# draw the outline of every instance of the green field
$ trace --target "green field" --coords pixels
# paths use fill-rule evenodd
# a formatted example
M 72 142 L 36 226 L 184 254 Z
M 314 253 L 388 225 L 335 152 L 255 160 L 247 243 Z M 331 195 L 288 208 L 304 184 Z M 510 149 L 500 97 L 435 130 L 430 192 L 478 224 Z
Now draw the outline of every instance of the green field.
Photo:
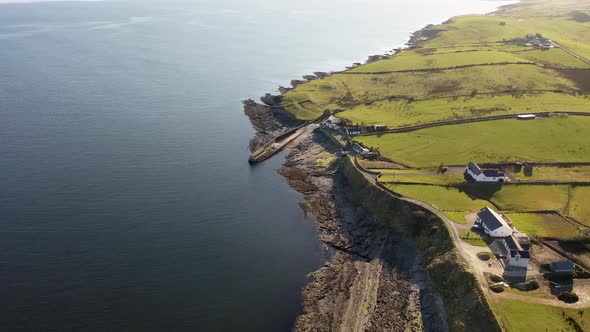
M 512 211 L 535 211 L 546 210 L 563 211 L 566 207 L 568 199 L 569 185 L 503 185 L 501 190 L 496 192 L 488 199 L 503 210 Z
M 382 155 L 397 162 L 418 167 L 436 166 L 442 162 L 447 165 L 461 165 L 471 161 L 482 163 L 495 163 L 513 161 L 573 162 L 590 162 L 590 146 L 587 139 L 590 135 L 590 117 L 569 117 L 565 118 L 550 118 L 531 121 L 503 120 L 436 127 L 405 133 L 387 134 L 380 136 L 360 136 L 354 138 L 367 146 L 378 149 Z
M 384 124 L 391 128 L 401 127 L 450 120 L 473 118 L 509 114 L 574 111 L 579 112 L 590 112 L 590 96 L 553 93 L 543 93 L 516 95 L 509 94 L 497 95 L 479 95 L 472 97 L 444 98 L 410 102 L 398 99 L 381 101 L 368 105 L 361 105 L 337 114 L 339 118 L 349 119 L 353 124 Z
M 590 227 L 590 187 L 586 186 L 581 186 L 579 187 L 574 187 L 570 203 L 568 216 L 569 215 L 574 218 L 578 221 L 589 227 Z
M 463 175 L 450 173 L 442 174 L 437 174 L 435 170 L 423 170 L 419 169 L 412 172 L 402 171 L 396 171 L 392 170 L 382 171 L 378 181 L 385 183 L 407 183 L 430 184 L 436 184 L 441 185 L 457 183 L 461 183 L 464 179 Z
M 448 187 L 424 185 L 386 184 L 386 187 L 402 195 L 430 203 L 442 210 L 451 211 L 462 211 L 475 212 L 486 206 L 492 206 L 488 201 L 470 197 L 456 188 Z
M 530 236 L 561 238 L 573 238 L 580 235 L 578 229 L 569 223 L 560 216 L 556 214 L 516 213 L 507 213 L 506 216 L 511 220 L 512 224 L 522 232 L 526 233 Z
M 539 331 L 569 331 L 576 332 L 576 330 L 568 320 L 572 321 L 583 330 L 590 328 L 590 313 L 588 309 L 570 309 L 508 299 L 501 299 L 492 306 L 500 321 L 501 325 L 505 330 L 510 331 L 518 332 L 522 331 L 526 332 Z
M 407 72 L 380 74 L 336 74 L 326 79 L 313 81 L 299 86 L 283 95 L 283 101 L 281 105 L 299 119 L 312 119 L 320 116 L 324 110 L 348 109 L 370 102 L 380 101 L 396 97 L 423 99 L 458 96 L 467 96 L 479 93 L 489 93 L 516 90 L 520 91 L 555 90 L 573 92 L 581 91 L 575 83 L 559 75 L 555 70 L 542 68 L 534 65 L 500 65 L 498 66 L 486 66 L 427 72 Z
M 450 219 L 454 222 L 460 224 L 466 224 L 467 222 L 467 220 L 465 218 L 465 217 L 467 213 L 465 212 L 456 212 L 444 211 L 444 214 Z
M 545 166 L 538 167 L 534 167 L 532 171 L 525 174 L 524 167 L 517 170 L 512 170 L 511 173 L 521 181 L 549 181 L 572 182 L 590 182 L 590 166 L 563 167 Z
M 412 70 L 423 69 L 445 68 L 469 65 L 489 64 L 500 63 L 514 63 L 531 62 L 533 61 L 520 57 L 519 55 L 505 52 L 491 51 L 465 51 L 450 53 L 421 54 L 414 51 L 403 51 L 399 54 L 388 59 L 353 68 L 349 73 L 363 73 Z

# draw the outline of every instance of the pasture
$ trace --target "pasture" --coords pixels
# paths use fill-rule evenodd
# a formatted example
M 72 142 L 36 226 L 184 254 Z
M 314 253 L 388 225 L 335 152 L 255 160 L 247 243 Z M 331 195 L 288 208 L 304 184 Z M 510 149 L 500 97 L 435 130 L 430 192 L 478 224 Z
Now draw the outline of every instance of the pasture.
M 354 139 L 367 146 L 378 149 L 382 155 L 394 161 L 417 167 L 437 166 L 441 163 L 448 165 L 463 165 L 470 161 L 482 163 L 521 162 L 525 161 L 546 162 L 590 162 L 590 148 L 587 139 L 590 135 L 590 117 L 577 117 L 571 116 L 566 118 L 547 118 L 530 121 L 521 121 L 513 119 L 444 126 L 424 129 L 406 133 L 393 133 L 376 136 L 359 136 Z

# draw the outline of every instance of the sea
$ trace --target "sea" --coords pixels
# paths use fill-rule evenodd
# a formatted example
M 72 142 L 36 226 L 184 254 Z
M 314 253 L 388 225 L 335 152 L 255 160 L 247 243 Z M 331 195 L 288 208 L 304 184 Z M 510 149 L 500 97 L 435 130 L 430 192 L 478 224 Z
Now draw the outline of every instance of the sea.
M 248 142 L 254 132 L 243 112 L 241 101 L 277 91 L 277 87 L 315 71 L 340 70 L 353 63 L 404 45 L 411 33 L 430 23 L 440 23 L 455 15 L 491 12 L 503 2 L 472 0 L 166 0 L 70 1 L 6 3 L 0 4 L 0 331 L 289 331 L 301 311 L 300 293 L 311 272 L 324 265 L 326 257 L 312 218 L 303 214 L 298 204 L 302 199 L 277 172 L 286 152 L 258 165 L 248 164 Z

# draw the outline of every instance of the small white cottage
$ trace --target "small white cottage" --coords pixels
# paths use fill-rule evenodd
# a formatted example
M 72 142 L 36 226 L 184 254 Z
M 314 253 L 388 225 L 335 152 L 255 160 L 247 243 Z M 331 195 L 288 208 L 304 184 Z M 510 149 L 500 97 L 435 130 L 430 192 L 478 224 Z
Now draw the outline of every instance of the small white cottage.
M 469 162 L 466 168 L 466 172 L 474 181 L 479 182 L 503 182 L 507 179 L 504 173 L 496 169 L 481 169 L 477 164 L 473 162 Z
M 326 128 L 329 128 L 333 130 L 340 130 L 340 122 L 341 120 L 336 117 L 332 115 L 330 115 L 330 116 L 326 122 Z

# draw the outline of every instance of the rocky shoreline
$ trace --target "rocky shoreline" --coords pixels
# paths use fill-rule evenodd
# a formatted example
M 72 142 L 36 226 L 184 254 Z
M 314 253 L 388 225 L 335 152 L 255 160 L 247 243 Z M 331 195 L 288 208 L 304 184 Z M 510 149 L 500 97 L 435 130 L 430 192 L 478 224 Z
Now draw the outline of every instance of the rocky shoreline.
M 302 291 L 303 312 L 296 320 L 293 331 L 414 331 L 418 330 L 433 331 L 446 331 L 446 320 L 442 303 L 431 291 L 426 272 L 421 268 L 413 242 L 395 229 L 380 221 L 359 202 L 353 198 L 352 191 L 342 170 L 344 158 L 336 159 L 327 169 L 316 165 L 318 159 L 334 158 L 339 152 L 339 147 L 321 132 L 308 131 L 289 145 L 290 149 L 283 166 L 278 172 L 285 177 L 292 188 L 304 195 L 300 205 L 306 215 L 314 216 L 321 240 L 331 256 L 322 268 L 310 274 L 311 281 Z M 265 105 L 249 101 L 244 103 L 246 113 L 250 118 L 257 133 L 250 143 L 251 150 L 265 143 L 277 134 L 293 127 L 293 122 L 282 123 L 277 117 L 277 107 L 273 96 L 268 95 L 263 98 Z
M 302 291 L 303 314 L 297 318 L 293 331 L 445 331 L 446 324 L 442 306 L 435 296 L 428 296 L 428 287 L 425 274 L 421 274 L 413 242 L 392 227 L 376 219 L 374 215 L 353 198 L 352 191 L 341 169 L 344 159 L 337 160 L 327 169 L 316 167 L 316 160 L 330 154 L 335 155 L 339 149 L 324 134 L 317 132 L 302 137 L 286 158 L 284 166 L 279 171 L 294 189 L 304 194 L 303 200 L 300 204 L 305 213 L 315 217 L 322 242 L 333 252 L 331 259 L 321 268 L 310 275 L 312 280 Z

